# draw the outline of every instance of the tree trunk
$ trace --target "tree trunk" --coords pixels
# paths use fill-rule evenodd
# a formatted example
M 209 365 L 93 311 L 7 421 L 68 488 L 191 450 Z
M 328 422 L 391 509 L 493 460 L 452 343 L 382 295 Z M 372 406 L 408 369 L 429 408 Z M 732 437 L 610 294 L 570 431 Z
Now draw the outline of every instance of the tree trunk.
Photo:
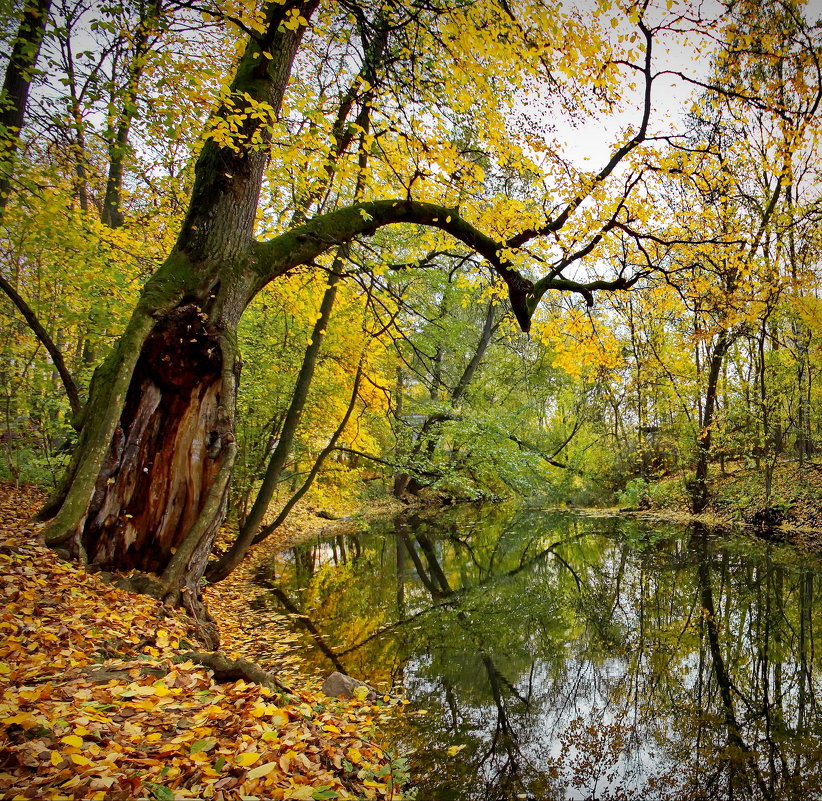
M 146 341 L 136 365 L 104 469 L 97 480 L 84 525 L 82 547 L 90 561 L 107 569 L 137 570 L 158 573 L 164 569 L 173 550 L 197 519 L 212 481 L 220 466 L 219 455 L 225 440 L 232 436 L 229 413 L 225 405 L 228 389 L 223 383 L 223 350 L 219 335 L 201 319 L 202 311 L 195 303 L 177 307 L 156 325 Z
M 125 333 L 93 378 L 86 423 L 63 489 L 48 512 L 57 511 L 46 531 L 47 542 L 108 569 L 163 574 L 155 593 L 176 595 L 185 586 L 195 595 L 215 535 L 225 515 L 228 482 L 224 466 L 233 464 L 235 399 L 239 367 L 235 333 L 241 313 L 262 284 L 257 270 L 253 226 L 267 155 L 265 148 L 226 148 L 208 139 L 197 162 L 191 204 L 173 252 L 147 284 Z M 304 28 L 290 31 L 281 24 L 288 9 L 271 2 L 268 13 L 268 33 L 250 41 L 231 87 L 233 95 L 246 93 L 278 110 Z M 172 555 L 181 547 L 189 556 L 187 564 L 171 567 Z M 247 119 L 242 141 L 250 142 L 256 121 Z M 299 5 L 303 16 L 310 17 L 317 0 Z M 275 56 L 271 59 L 260 58 L 261 49 Z M 232 113 L 224 107 L 217 115 Z
M 720 375 L 725 356 L 731 344 L 731 337 L 729 332 L 723 328 L 717 337 L 710 359 L 708 381 L 701 418 L 701 428 L 697 437 L 696 448 L 697 460 L 694 479 L 690 488 L 693 513 L 700 513 L 706 508 L 709 500 L 707 482 L 714 418 Z
M 155 28 L 162 12 L 161 0 L 153 0 L 141 16 L 134 38 L 131 58 L 128 68 L 121 110 L 116 123 L 108 132 L 108 150 L 109 168 L 101 211 L 101 221 L 113 229 L 123 225 L 124 221 L 121 205 L 125 159 L 129 149 L 128 141 L 131 125 L 137 113 L 137 95 L 150 47 L 149 39 L 151 31 Z
M 0 97 L 0 217 L 7 203 L 10 191 L 16 152 L 18 148 L 19 135 L 23 125 L 32 75 L 49 17 L 50 0 L 30 0 L 24 4 L 23 16 L 10 56 Z
M 499 326 L 499 322 L 494 323 L 497 307 L 492 301 L 487 307 L 486 314 L 479 340 L 469 361 L 455 386 L 449 393 L 448 400 L 452 408 L 457 406 L 467 390 L 483 359 L 494 333 Z M 412 462 L 421 458 L 431 462 L 442 434 L 442 424 L 449 418 L 449 414 L 437 413 L 428 416 L 424 421 L 409 458 Z M 426 486 L 417 475 L 401 474 L 395 477 L 394 486 L 395 497 L 400 497 L 407 492 L 415 495 Z M 441 373 L 442 351 L 438 348 L 434 364 L 434 370 L 431 394 L 433 400 L 437 400 L 439 387 L 443 384 Z
M 327 287 L 321 303 L 320 312 L 314 326 L 311 339 L 306 349 L 287 414 L 281 430 L 279 439 L 269 461 L 261 486 L 251 510 L 230 549 L 208 570 L 208 581 L 216 582 L 226 578 L 241 561 L 254 539 L 266 515 L 284 467 L 289 456 L 313 378 L 318 357 L 337 294 L 337 285 L 341 277 L 342 253 L 339 253 L 328 277 Z

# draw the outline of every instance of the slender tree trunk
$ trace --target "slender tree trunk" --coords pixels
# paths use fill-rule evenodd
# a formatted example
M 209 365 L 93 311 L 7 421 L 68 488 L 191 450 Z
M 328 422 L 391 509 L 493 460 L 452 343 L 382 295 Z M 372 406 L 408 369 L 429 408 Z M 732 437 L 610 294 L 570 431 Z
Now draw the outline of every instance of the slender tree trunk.
M 791 325 L 792 337 L 796 351 L 797 411 L 795 449 L 802 466 L 813 453 L 814 447 L 811 429 L 810 389 L 811 379 L 811 368 L 809 355 L 810 335 L 807 328 L 800 319 L 795 318 Z M 788 254 L 794 293 L 800 294 L 801 290 L 799 283 L 798 266 L 794 228 L 794 187 L 789 183 L 785 192 L 788 218 L 791 223 L 788 230 Z
M 774 429 L 771 419 L 771 407 L 768 401 L 765 342 L 767 335 L 767 319 L 763 319 L 760 326 L 759 336 L 757 340 L 757 355 L 760 417 L 762 440 L 761 446 L 763 462 L 763 470 L 766 510 L 769 505 L 772 492 L 773 475 L 777 451 L 776 447 L 778 435 Z
M 475 375 L 484 357 L 493 335 L 500 323 L 494 321 L 497 308 L 494 303 L 489 303 L 480 336 L 471 358 L 462 373 L 457 383 L 449 393 L 448 399 L 452 408 L 459 404 Z M 443 422 L 448 418 L 443 412 L 428 416 L 423 422 L 419 434 L 410 454 L 411 461 L 424 457 L 427 461 L 432 459 L 441 436 Z M 396 497 L 407 491 L 416 495 L 425 485 L 415 475 L 401 474 L 395 479 L 394 490 Z M 432 399 L 436 399 L 435 395 L 436 389 L 441 382 L 441 353 L 438 349 L 439 359 L 435 360 L 434 386 L 432 388 Z
M 8 201 L 14 169 L 14 163 L 19 144 L 19 136 L 23 126 L 32 75 L 49 18 L 50 0 L 27 0 L 24 6 L 23 17 L 14 42 L 7 67 L 3 86 L 0 92 L 0 219 Z
M 69 93 L 69 109 L 73 139 L 74 169 L 76 178 L 75 185 L 78 200 L 81 211 L 85 213 L 89 210 L 88 189 L 88 176 L 86 166 L 86 155 L 85 124 L 83 118 L 74 64 L 71 36 L 71 29 L 68 28 L 64 45 L 64 54 Z
M 395 457 L 400 462 L 404 456 L 407 446 L 406 425 L 402 418 L 405 387 L 404 371 L 398 366 L 396 370 L 396 401 L 394 407 L 394 425 L 396 446 Z M 407 473 L 401 472 L 395 472 L 393 479 L 392 494 L 399 499 L 404 495 L 409 477 Z
M 17 308 L 48 353 L 63 385 L 72 411 L 72 421 L 75 427 L 79 427 L 79 420 L 82 408 L 82 403 L 76 382 L 66 366 L 61 349 L 54 341 L 33 310 L 26 301 L 17 291 L 12 284 L 0 274 L 0 287 L 12 301 Z
M 355 408 L 363 373 L 364 353 L 355 375 L 349 402 L 343 417 L 326 445 L 318 455 L 302 485 L 295 491 L 272 522 L 261 529 L 254 539 L 253 544 L 261 542 L 282 525 L 294 507 L 310 488 L 328 456 L 335 450 L 337 442 L 344 432 L 346 427 Z
M 694 479 L 691 483 L 691 498 L 692 508 L 695 513 L 700 513 L 706 508 L 709 500 L 707 481 L 716 403 L 718 395 L 719 380 L 724 359 L 731 344 L 731 337 L 729 332 L 723 328 L 718 335 L 712 351 L 709 366 L 708 380 L 700 423 L 701 427 L 696 442 L 696 466 Z
M 25 4 L 23 16 L 7 67 L 3 86 L 0 92 L 0 218 L 1 220 L 9 199 L 19 136 L 24 124 L 31 79 L 49 17 L 50 0 L 33 0 Z M 0 275 L 0 288 L 17 308 L 48 353 L 63 385 L 71 408 L 73 425 L 78 428 L 82 404 L 76 382 L 65 364 L 62 352 L 27 301 L 7 279 Z
M 306 348 L 288 410 L 278 440 L 270 459 L 260 488 L 254 503 L 238 534 L 237 539 L 219 561 L 209 568 L 207 577 L 210 582 L 223 580 L 239 563 L 246 553 L 264 520 L 292 447 L 313 378 L 320 350 L 333 308 L 341 275 L 342 257 L 340 252 L 329 274 L 327 287 L 322 299 L 319 316 L 316 320 L 310 341 Z
M 161 13 L 161 0 L 152 0 L 142 19 L 140 19 L 135 35 L 131 59 L 128 68 L 126 84 L 122 104 L 122 108 L 118 116 L 116 127 L 109 131 L 109 141 L 108 150 L 109 168 L 101 212 L 101 221 L 113 229 L 123 225 L 124 219 L 121 207 L 122 189 L 125 161 L 129 147 L 128 141 L 131 125 L 137 113 L 137 99 L 139 86 L 149 51 L 149 39 L 151 31 L 155 26 Z

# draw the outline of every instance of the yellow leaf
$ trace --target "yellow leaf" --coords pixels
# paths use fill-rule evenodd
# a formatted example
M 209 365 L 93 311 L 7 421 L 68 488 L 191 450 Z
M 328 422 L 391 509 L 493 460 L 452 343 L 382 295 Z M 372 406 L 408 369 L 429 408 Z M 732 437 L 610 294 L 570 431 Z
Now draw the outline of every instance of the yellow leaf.
M 463 744 L 461 745 L 452 746 L 447 749 L 447 753 L 449 756 L 453 756 L 457 754 L 467 746 Z
M 313 785 L 303 785 L 298 787 L 290 788 L 286 797 L 291 801 L 311 801 L 314 791 Z
M 257 767 L 252 769 L 246 774 L 246 779 L 251 780 L 266 776 L 277 766 L 277 762 L 269 762 L 260 765 Z
M 271 715 L 271 724 L 279 727 L 283 727 L 288 724 L 289 720 L 288 714 L 284 711 L 281 710 Z
M 76 764 L 82 766 L 88 766 L 92 762 L 87 758 L 80 754 L 71 754 L 70 759 Z
M 68 735 L 61 738 L 62 742 L 70 746 L 80 748 L 83 746 L 83 739 L 76 735 Z
M 26 730 L 38 724 L 31 714 L 22 712 L 13 716 L 5 718 L 0 721 L 6 725 L 19 724 Z
M 51 751 L 50 756 L 50 761 L 53 766 L 59 765 L 63 760 L 61 754 L 57 751 Z
M 260 758 L 260 754 L 255 752 L 246 752 L 238 755 L 235 761 L 238 764 L 245 767 L 253 764 Z

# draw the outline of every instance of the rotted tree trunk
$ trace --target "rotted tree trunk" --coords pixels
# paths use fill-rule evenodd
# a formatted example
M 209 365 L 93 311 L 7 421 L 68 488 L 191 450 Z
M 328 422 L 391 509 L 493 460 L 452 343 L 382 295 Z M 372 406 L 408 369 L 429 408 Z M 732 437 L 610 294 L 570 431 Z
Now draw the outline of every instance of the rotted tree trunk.
M 89 561 L 107 569 L 140 570 L 159 574 L 165 568 L 174 549 L 195 522 L 222 462 L 225 445 L 233 440 L 233 392 L 223 377 L 224 367 L 236 374 L 237 360 L 224 351 L 222 337 L 197 303 L 187 302 L 176 307 L 158 321 L 142 347 L 106 459 L 95 486 L 79 543 Z

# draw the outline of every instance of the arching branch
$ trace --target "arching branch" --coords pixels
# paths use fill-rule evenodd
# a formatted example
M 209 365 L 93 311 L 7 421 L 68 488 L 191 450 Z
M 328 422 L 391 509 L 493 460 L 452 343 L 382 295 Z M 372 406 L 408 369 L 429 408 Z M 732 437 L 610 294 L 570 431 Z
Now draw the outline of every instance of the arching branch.
M 547 276 L 534 283 L 523 275 L 504 258 L 505 246 L 487 235 L 459 215 L 458 209 L 409 199 L 394 199 L 361 203 L 318 216 L 269 241 L 256 243 L 257 270 L 259 278 L 257 290 L 274 278 L 300 265 L 308 264 L 330 248 L 348 242 L 356 237 L 373 235 L 378 229 L 393 224 L 408 223 L 438 228 L 466 245 L 487 260 L 496 273 L 506 282 L 514 314 L 522 330 L 528 332 L 536 301 L 547 291 L 553 289 L 581 293 L 591 305 L 593 291 L 628 289 L 637 280 L 620 277 L 611 281 L 600 280 L 584 283 L 559 277 Z

